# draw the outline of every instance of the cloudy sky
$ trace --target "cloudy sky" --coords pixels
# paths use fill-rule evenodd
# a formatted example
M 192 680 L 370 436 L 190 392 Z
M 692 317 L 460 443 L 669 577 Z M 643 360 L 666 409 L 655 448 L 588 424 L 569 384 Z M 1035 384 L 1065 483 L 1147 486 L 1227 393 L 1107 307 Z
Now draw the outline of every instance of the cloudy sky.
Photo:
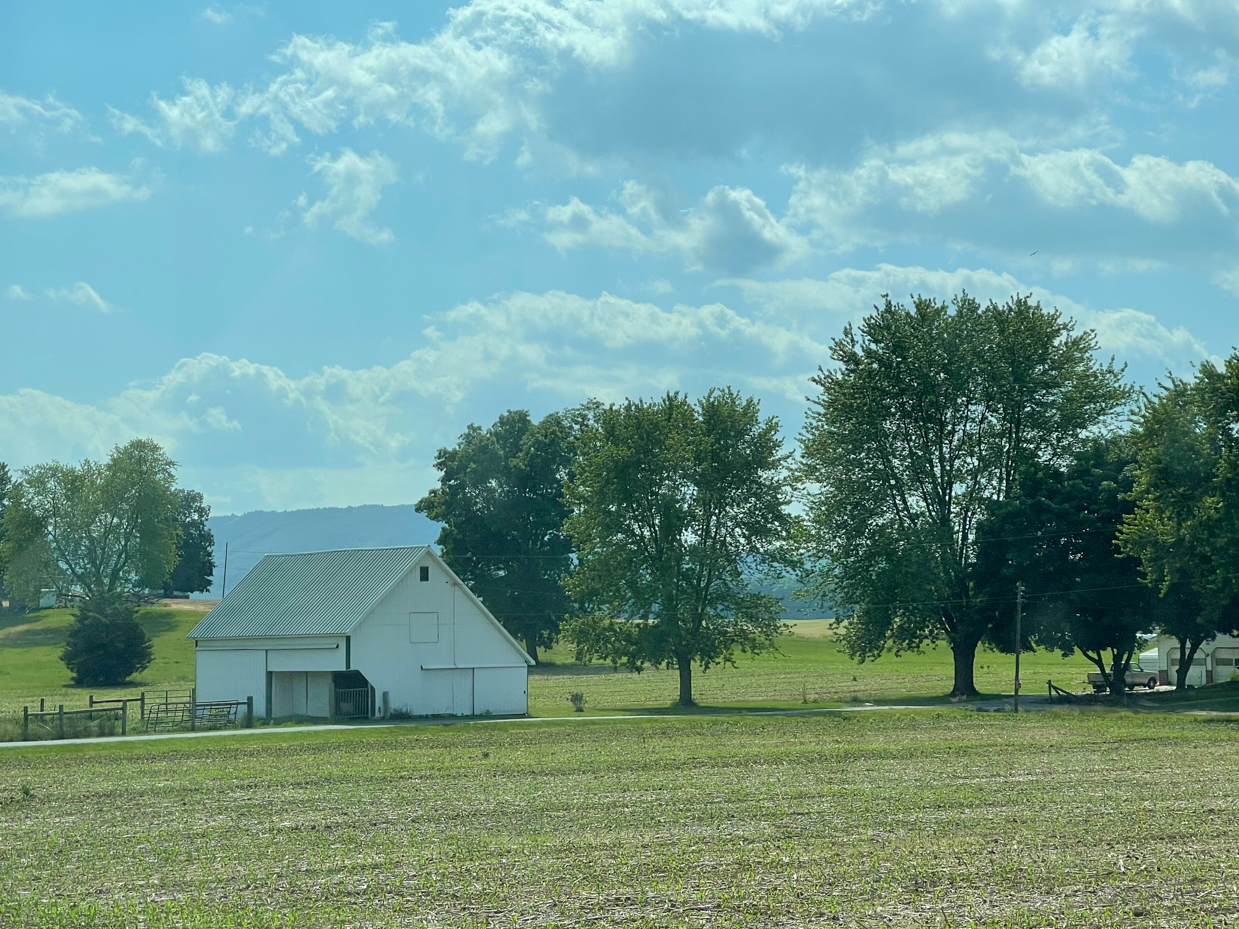
M 471 422 L 487 424 L 509 406 L 541 413 L 591 397 L 614 399 L 729 384 L 758 395 L 794 437 L 803 414 L 808 375 L 827 360 L 828 341 L 886 292 L 998 297 L 1029 291 L 1090 327 L 1142 385 L 1239 343 L 1239 3 L 1234 0 L 544 0 L 344 4 L 48 4 L 8 0 L 0 10 L 0 453 L 11 465 L 99 456 L 136 434 L 160 439 L 218 511 L 414 501 L 433 482 L 432 455 Z

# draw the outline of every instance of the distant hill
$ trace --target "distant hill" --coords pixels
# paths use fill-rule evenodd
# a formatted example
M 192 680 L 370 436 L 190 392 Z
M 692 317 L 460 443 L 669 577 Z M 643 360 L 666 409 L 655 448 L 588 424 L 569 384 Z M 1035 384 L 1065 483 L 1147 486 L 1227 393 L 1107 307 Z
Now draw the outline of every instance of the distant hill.
M 224 573 L 224 548 L 228 545 L 227 585 L 232 588 L 266 553 L 297 552 L 346 548 L 381 547 L 429 544 L 436 540 L 440 526 L 414 511 L 413 505 L 366 505 L 346 508 L 324 508 L 283 511 L 255 511 L 239 515 L 212 516 L 208 523 L 215 537 L 215 583 L 211 593 L 198 596 L 216 598 L 220 596 Z

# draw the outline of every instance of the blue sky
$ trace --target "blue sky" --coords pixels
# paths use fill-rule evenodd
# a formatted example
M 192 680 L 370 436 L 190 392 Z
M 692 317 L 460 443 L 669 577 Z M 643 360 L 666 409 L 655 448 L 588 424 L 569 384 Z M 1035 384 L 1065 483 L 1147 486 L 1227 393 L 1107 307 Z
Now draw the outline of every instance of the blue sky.
M 338 4 L 55 4 L 9 1 L 0 8 L 0 453 L 12 466 L 99 456 L 136 434 L 161 440 L 218 511 L 415 501 L 434 480 L 433 454 L 471 422 L 487 424 L 510 406 L 542 413 L 594 396 L 606 400 L 729 384 L 758 395 L 793 438 L 803 416 L 807 381 L 842 328 L 887 292 L 998 298 L 1028 291 L 1091 328 L 1141 385 L 1239 344 L 1239 4 L 1232 0 L 1117 0 L 1090 4 L 1049 0 L 478 0 L 465 4 Z

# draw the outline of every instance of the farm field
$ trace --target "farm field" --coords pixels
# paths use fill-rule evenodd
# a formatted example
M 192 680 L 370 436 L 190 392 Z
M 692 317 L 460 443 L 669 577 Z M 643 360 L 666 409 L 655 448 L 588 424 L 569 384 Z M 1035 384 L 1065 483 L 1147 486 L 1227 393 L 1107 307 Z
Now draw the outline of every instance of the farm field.
M 795 717 L 658 719 L 408 726 L 340 732 L 281 732 L 176 742 L 24 746 L 0 752 L 1 925 L 19 927 L 194 927 L 767 926 L 1202 927 L 1232 924 L 1239 915 L 1239 816 L 1233 753 L 1239 723 L 1213 718 L 1115 713 L 983 714 L 950 708 Z
M 694 672 L 696 698 L 704 706 L 770 708 L 810 705 L 827 706 L 859 702 L 931 702 L 950 689 L 951 658 L 945 646 L 919 655 L 889 656 L 859 665 L 843 654 L 830 636 L 827 620 L 795 623 L 795 634 L 779 639 L 780 654 L 750 658 L 742 655 L 736 667 Z M 138 617 L 154 640 L 155 661 L 129 688 L 87 690 L 75 687 L 58 656 L 73 616 L 66 610 L 51 610 L 0 620 L 0 712 L 11 713 L 44 697 L 50 705 L 85 706 L 89 692 L 101 696 L 136 695 L 139 690 L 186 690 L 193 684 L 193 646 L 184 637 L 203 614 L 191 606 L 202 601 L 184 601 L 175 608 L 144 609 Z M 570 647 L 562 647 L 540 655 L 544 663 L 530 672 L 530 714 L 537 716 L 572 715 L 567 694 L 575 690 L 586 694 L 586 715 L 668 707 L 677 694 L 676 672 L 647 670 L 638 675 L 603 664 L 583 666 L 574 662 Z M 1023 675 L 1026 692 L 1043 692 L 1047 677 L 1064 687 L 1077 687 L 1092 667 L 1078 655 L 1066 660 L 1051 652 L 1025 654 Z M 1012 657 L 981 650 L 977 663 L 977 684 L 983 692 L 998 693 L 1011 690 Z

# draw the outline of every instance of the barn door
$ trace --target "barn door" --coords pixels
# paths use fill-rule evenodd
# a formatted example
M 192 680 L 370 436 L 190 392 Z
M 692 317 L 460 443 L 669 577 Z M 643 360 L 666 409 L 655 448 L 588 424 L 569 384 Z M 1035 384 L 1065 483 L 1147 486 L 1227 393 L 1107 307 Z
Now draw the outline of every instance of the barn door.
M 453 714 L 458 715 L 474 715 L 474 669 L 456 669 L 449 672 L 452 679 L 453 703 Z

